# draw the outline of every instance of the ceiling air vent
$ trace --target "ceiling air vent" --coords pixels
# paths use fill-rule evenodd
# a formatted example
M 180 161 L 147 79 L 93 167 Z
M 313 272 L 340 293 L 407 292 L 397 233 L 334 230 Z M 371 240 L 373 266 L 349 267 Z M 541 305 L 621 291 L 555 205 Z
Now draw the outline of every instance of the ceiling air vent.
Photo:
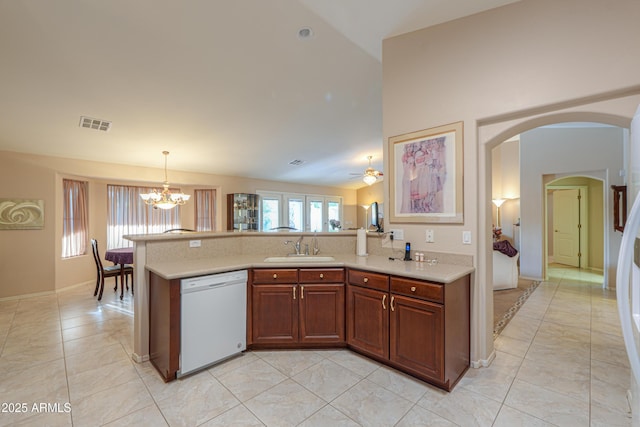
M 83 116 L 81 116 L 79 126 L 83 128 L 92 129 L 102 131 L 109 131 L 111 127 L 112 122 L 92 118 Z
M 293 160 L 288 163 L 291 165 L 296 166 L 300 166 L 306 162 L 302 160 Z

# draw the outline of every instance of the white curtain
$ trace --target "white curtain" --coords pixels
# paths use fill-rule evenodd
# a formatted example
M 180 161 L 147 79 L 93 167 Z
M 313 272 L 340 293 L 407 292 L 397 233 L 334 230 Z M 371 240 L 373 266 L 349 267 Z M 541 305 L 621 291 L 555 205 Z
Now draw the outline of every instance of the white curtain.
M 194 191 L 195 207 L 195 219 L 196 231 L 215 231 L 215 209 L 216 189 L 198 189 Z
M 87 200 L 88 186 L 87 182 L 67 179 L 63 179 L 64 204 L 63 211 L 62 257 L 65 258 L 82 255 L 86 253 L 88 237 L 88 221 Z
M 125 235 L 161 233 L 167 230 L 180 227 L 180 206 L 168 210 L 157 209 L 145 204 L 139 194 L 151 192 L 153 188 L 128 186 L 108 185 L 107 249 L 133 246 L 133 242 L 122 238 Z M 180 189 L 169 189 L 176 192 Z

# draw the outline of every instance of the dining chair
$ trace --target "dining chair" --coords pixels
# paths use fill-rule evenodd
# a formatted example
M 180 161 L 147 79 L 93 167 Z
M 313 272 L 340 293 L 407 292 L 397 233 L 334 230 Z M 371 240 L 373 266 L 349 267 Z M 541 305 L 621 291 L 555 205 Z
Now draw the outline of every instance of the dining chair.
M 97 272 L 96 286 L 94 292 L 94 296 L 98 295 L 98 300 L 101 300 L 104 288 L 104 279 L 110 277 L 114 277 L 117 290 L 118 278 L 121 274 L 121 269 L 119 265 L 107 266 L 103 265 L 99 254 L 98 243 L 96 239 L 91 239 L 91 242 L 94 260 L 96 264 Z M 132 287 L 133 285 L 133 267 L 128 265 L 124 267 L 124 277 L 131 275 L 132 279 Z M 121 287 L 125 285 L 121 283 Z

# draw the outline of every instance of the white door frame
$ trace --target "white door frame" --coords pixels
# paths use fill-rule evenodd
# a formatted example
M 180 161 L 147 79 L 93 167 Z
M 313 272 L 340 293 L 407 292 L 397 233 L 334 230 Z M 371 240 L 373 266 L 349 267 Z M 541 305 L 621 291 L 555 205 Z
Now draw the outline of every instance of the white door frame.
M 545 249 L 544 256 L 545 266 L 548 266 L 549 262 L 548 256 L 549 252 L 549 227 L 548 196 L 549 190 L 565 190 L 576 189 L 580 190 L 580 222 L 581 226 L 580 235 L 579 250 L 581 254 L 579 264 L 581 269 L 585 269 L 589 268 L 589 219 L 588 214 L 589 208 L 588 197 L 588 186 L 580 185 L 555 185 L 552 183 L 562 179 L 570 178 L 568 176 L 564 176 L 545 185 L 544 200 L 545 217 L 544 218 L 545 224 L 544 245 Z M 548 279 L 547 267 L 545 269 L 545 277 Z M 579 176 L 583 178 L 593 179 L 593 178 Z

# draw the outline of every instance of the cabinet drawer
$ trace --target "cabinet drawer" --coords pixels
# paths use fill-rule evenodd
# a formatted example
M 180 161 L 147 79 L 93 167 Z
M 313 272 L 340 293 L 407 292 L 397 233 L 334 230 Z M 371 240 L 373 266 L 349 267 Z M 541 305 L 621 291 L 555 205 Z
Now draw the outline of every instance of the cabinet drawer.
M 445 285 L 396 277 L 391 277 L 391 292 L 404 295 L 428 300 L 440 303 L 444 303 L 444 286 Z
M 332 269 L 300 269 L 299 274 L 299 283 L 344 283 L 344 268 L 334 268 Z
M 298 273 L 297 269 L 253 269 L 253 283 L 297 283 L 298 279 Z
M 349 283 L 353 285 L 357 285 L 379 290 L 384 291 L 389 291 L 389 278 L 387 275 L 362 271 L 358 270 L 349 270 Z

